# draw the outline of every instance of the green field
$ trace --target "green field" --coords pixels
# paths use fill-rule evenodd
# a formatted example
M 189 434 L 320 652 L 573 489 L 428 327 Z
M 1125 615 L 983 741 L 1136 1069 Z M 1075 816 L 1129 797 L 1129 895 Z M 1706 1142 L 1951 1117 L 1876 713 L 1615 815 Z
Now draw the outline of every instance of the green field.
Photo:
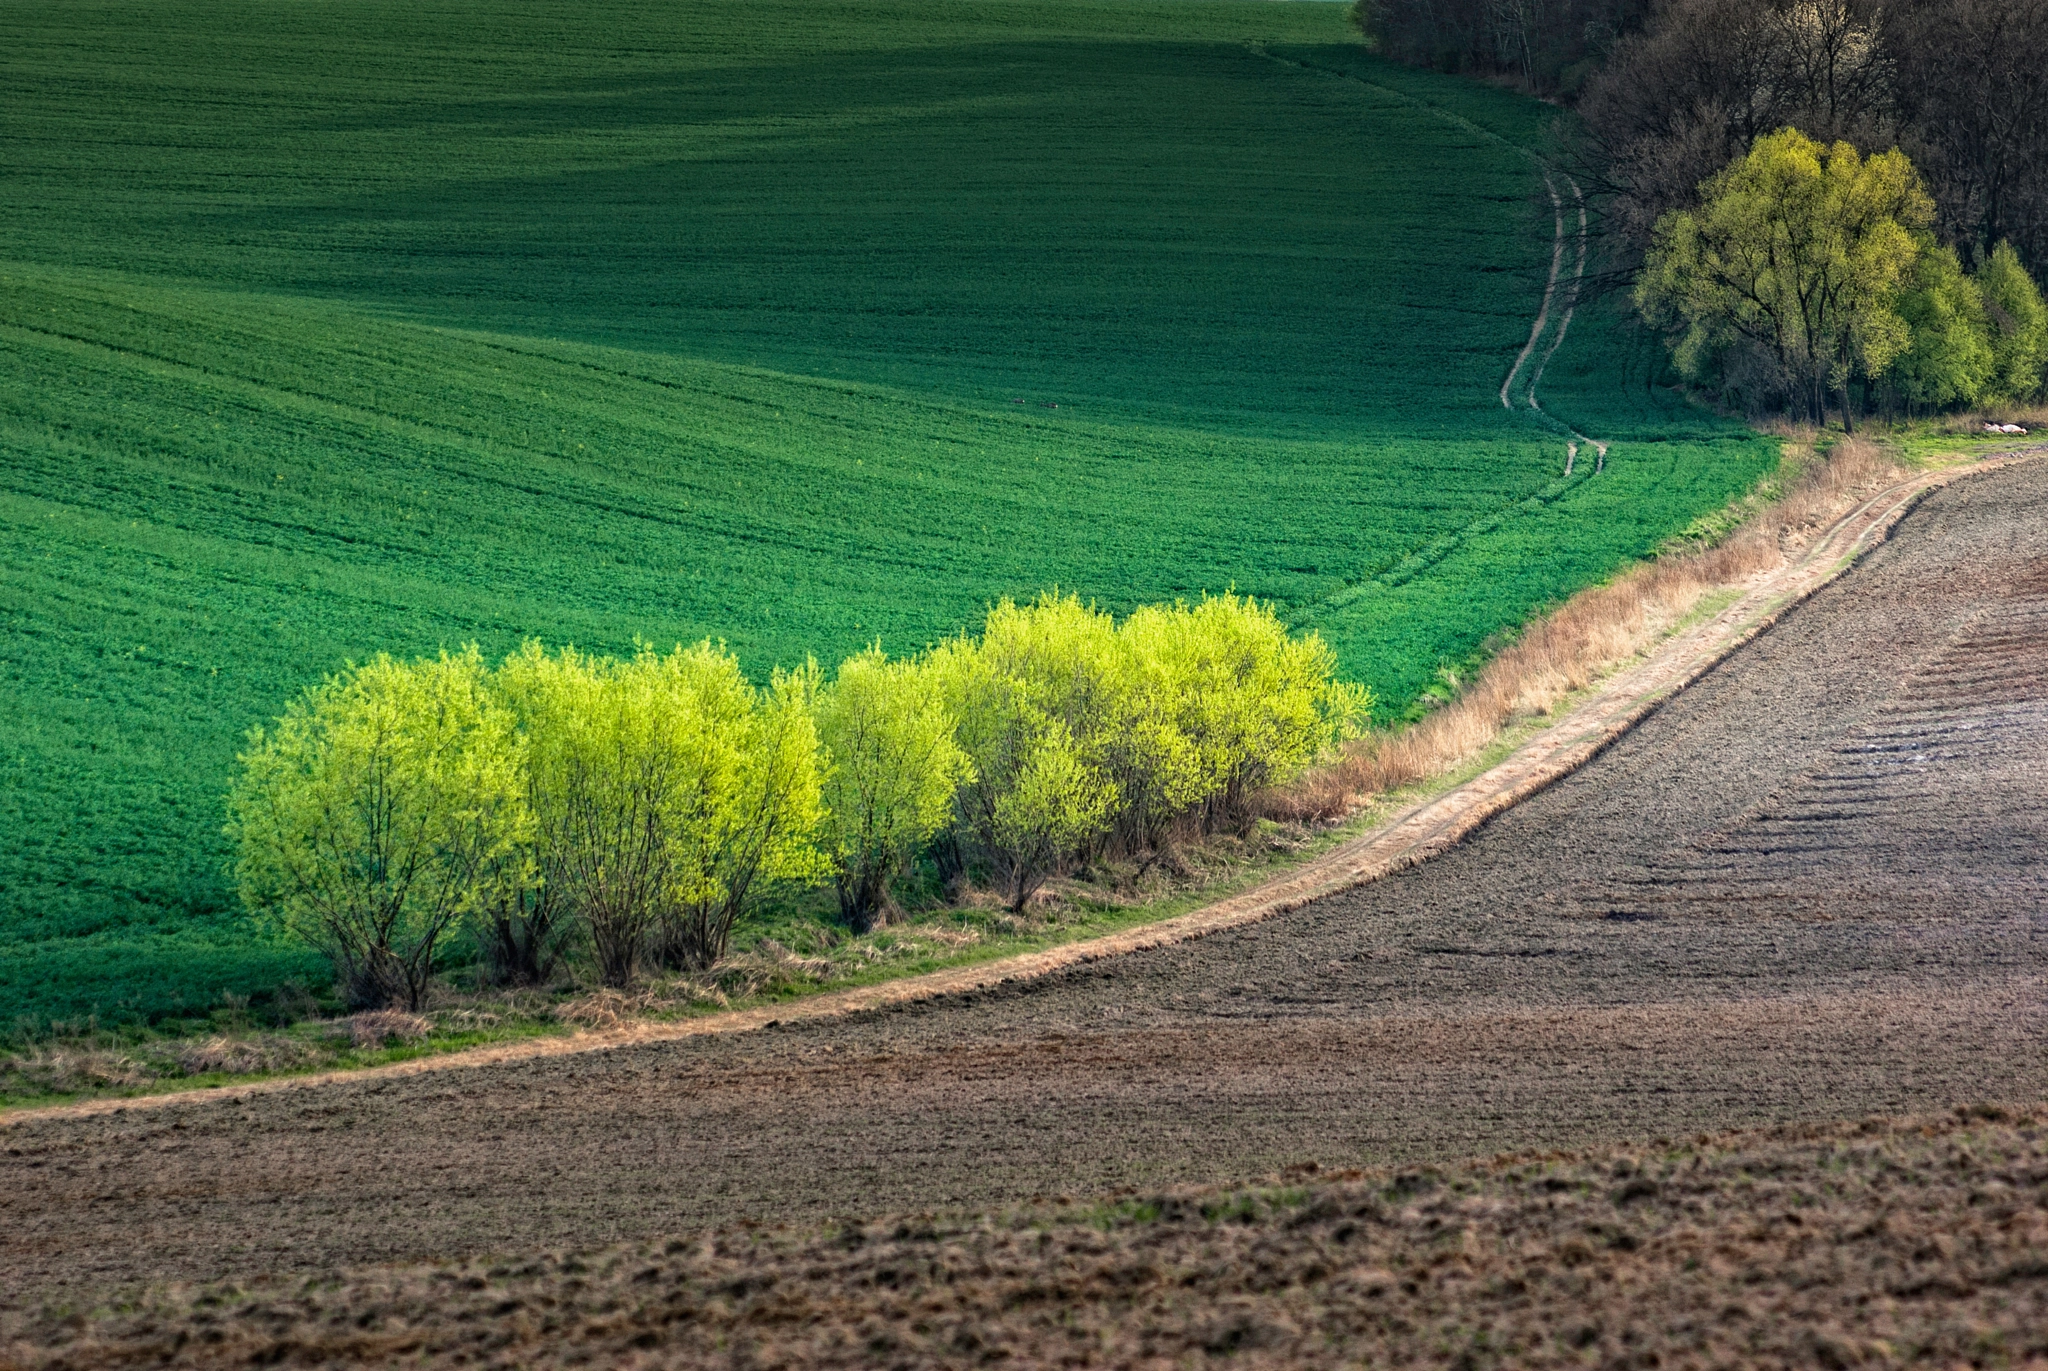
M 1584 310 L 1544 376 L 1546 408 L 1614 446 L 1604 475 L 1562 481 L 1563 438 L 1496 394 L 1535 317 L 1551 255 L 1550 215 L 1529 157 L 1553 111 L 1505 93 L 1382 65 L 1357 48 L 1337 4 L 1034 0 L 581 4 L 0 0 L 0 1017 L 170 1012 L 314 972 L 305 953 L 266 941 L 242 920 L 222 875 L 221 796 L 242 733 L 344 659 L 475 641 L 498 653 L 528 634 L 603 650 L 713 636 L 755 671 L 880 641 L 901 651 L 973 625 L 989 600 L 1057 584 L 1114 608 L 1236 586 L 1323 633 L 1392 718 L 1491 636 L 1649 549 L 1771 465 L 1771 446 L 1647 390 L 1640 357 L 1607 314 Z

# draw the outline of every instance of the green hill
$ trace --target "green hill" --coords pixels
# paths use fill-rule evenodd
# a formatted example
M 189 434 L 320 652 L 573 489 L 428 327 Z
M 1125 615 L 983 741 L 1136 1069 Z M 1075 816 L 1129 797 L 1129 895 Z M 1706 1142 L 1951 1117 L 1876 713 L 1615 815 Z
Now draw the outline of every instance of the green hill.
M 529 635 L 596 648 L 723 638 L 754 671 L 881 641 L 903 651 L 974 624 L 987 601 L 1059 584 L 1116 609 L 1235 585 L 1323 633 L 1393 715 L 1490 636 L 1641 553 L 1747 484 L 1772 460 L 1769 445 L 1651 395 L 1608 315 L 1584 310 L 1544 375 L 1545 408 L 1614 445 L 1604 474 L 1563 480 L 1561 432 L 1497 397 L 1536 314 L 1551 258 L 1551 217 L 1529 156 L 1550 110 L 1505 94 L 1377 64 L 1348 37 L 1339 5 L 958 0 L 585 6 L 552 1 L 0 4 L 0 851 L 0 1017 L 161 1011 L 261 989 L 309 966 L 244 923 L 223 878 L 220 798 L 240 735 L 344 659 L 478 641 L 494 653 Z

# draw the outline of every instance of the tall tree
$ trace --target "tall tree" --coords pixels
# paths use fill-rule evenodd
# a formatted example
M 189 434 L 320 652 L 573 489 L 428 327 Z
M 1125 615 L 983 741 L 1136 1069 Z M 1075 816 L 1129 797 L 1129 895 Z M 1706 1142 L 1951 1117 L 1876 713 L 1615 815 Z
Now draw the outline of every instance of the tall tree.
M 1839 395 L 1845 426 L 1853 426 L 1849 379 L 1881 375 L 1910 343 L 1909 327 L 1894 308 L 1899 289 L 1921 250 L 1915 234 L 1933 219 L 1933 207 L 1907 157 L 1895 151 L 1865 159 L 1846 141 L 1826 146 L 1790 128 L 1757 139 L 1746 155 L 1704 183 L 1698 211 L 1675 210 L 1660 219 L 1635 298 L 1647 317 L 1673 331 L 1680 368 L 1697 376 L 1730 344 L 1748 343 L 1774 360 L 1786 393 L 1802 401 L 1810 416 L 1825 423 L 1829 393 Z

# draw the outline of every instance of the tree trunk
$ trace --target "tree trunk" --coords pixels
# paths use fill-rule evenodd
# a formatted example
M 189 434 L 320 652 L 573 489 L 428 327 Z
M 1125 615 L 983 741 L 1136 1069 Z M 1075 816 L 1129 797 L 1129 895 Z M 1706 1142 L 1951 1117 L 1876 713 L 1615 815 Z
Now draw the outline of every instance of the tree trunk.
M 837 887 L 842 923 L 856 935 L 866 934 L 876 927 L 889 903 L 886 870 L 870 868 L 840 877 Z

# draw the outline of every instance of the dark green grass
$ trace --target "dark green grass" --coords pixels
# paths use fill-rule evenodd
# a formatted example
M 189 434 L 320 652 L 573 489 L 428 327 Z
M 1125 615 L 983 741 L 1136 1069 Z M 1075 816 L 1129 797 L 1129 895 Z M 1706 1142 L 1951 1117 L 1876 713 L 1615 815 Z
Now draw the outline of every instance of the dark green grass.
M 318 971 L 242 922 L 223 876 L 219 799 L 243 731 L 344 659 L 478 641 L 497 653 L 527 634 L 606 650 L 714 636 L 757 672 L 874 640 L 904 651 L 973 625 L 988 600 L 1060 584 L 1115 609 L 1235 585 L 1323 632 L 1392 718 L 1500 631 L 1653 547 L 1771 464 L 1769 447 L 1646 392 L 1613 319 L 1584 313 L 1545 377 L 1552 410 L 1616 444 L 1604 477 L 1561 482 L 1562 439 L 1494 395 L 1536 312 L 1550 224 L 1527 157 L 1551 111 L 1502 93 L 1380 66 L 1350 43 L 1337 5 L 980 3 L 566 5 L 0 3 L 0 1014 L 165 1013 Z

